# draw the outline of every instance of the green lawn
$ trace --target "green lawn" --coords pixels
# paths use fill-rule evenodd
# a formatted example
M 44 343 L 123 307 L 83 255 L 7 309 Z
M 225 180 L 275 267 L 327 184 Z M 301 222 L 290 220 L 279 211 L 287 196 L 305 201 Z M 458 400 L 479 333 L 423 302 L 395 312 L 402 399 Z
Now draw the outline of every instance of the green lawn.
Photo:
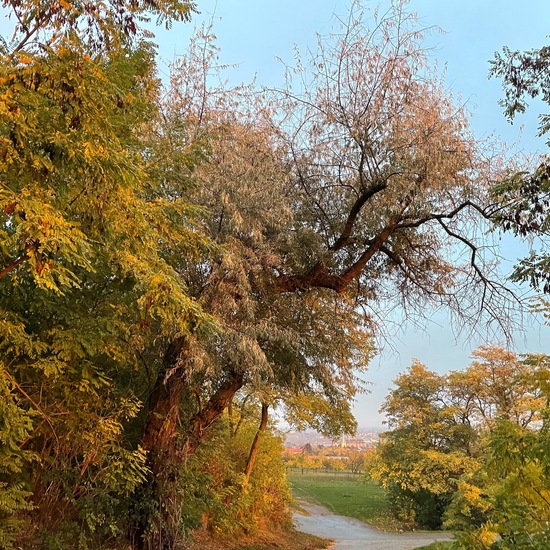
M 363 476 L 355 476 L 345 473 L 341 473 L 307 472 L 303 474 L 297 471 L 289 473 L 288 478 L 295 496 L 321 504 L 338 514 L 356 518 L 385 530 L 395 530 L 400 527 L 389 511 L 389 506 L 383 491 L 375 482 L 365 482 Z

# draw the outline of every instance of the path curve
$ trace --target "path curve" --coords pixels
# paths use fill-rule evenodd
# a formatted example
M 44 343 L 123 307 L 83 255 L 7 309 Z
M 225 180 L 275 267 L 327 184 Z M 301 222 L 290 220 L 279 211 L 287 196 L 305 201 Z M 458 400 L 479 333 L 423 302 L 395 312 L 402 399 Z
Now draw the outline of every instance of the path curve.
M 300 505 L 310 515 L 295 514 L 294 519 L 298 530 L 325 538 L 332 539 L 335 543 L 330 550 L 409 550 L 426 545 L 438 540 L 449 540 L 451 535 L 444 533 L 412 533 L 400 534 L 386 533 L 367 525 L 360 521 L 353 518 L 335 515 L 331 511 L 324 507 L 307 503 L 301 501 Z

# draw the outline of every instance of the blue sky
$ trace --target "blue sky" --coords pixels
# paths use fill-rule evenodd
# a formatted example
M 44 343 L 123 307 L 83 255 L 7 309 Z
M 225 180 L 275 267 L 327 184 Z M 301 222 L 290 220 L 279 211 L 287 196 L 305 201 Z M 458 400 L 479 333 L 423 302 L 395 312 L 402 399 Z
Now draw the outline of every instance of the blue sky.
M 512 49 L 530 49 L 544 45 L 550 29 L 550 3 L 533 0 L 516 1 L 506 0 L 410 0 L 409 9 L 417 13 L 424 27 L 438 26 L 443 32 L 431 32 L 426 41 L 431 56 L 446 73 L 445 81 L 448 88 L 466 102 L 472 114 L 472 130 L 480 138 L 495 134 L 519 150 L 542 153 L 546 148 L 544 140 L 536 137 L 538 105 L 511 125 L 504 119 L 498 101 L 502 96 L 500 81 L 488 79 L 489 61 L 495 52 L 506 45 Z M 158 33 L 159 55 L 166 63 L 184 51 L 194 25 L 212 20 L 220 51 L 220 63 L 238 65 L 229 74 L 231 80 L 249 82 L 255 75 L 260 85 L 277 86 L 282 84 L 283 68 L 277 57 L 292 63 L 294 47 L 315 49 L 316 33 L 325 34 L 330 31 L 334 14 L 345 16 L 349 5 L 348 1 L 326 0 L 203 0 L 198 2 L 201 13 L 189 24 L 176 26 L 170 33 Z M 354 410 L 360 426 L 379 426 L 384 419 L 377 411 L 397 374 L 407 368 L 415 357 L 432 369 L 441 372 L 463 368 L 469 363 L 471 351 L 484 342 L 482 338 L 469 339 L 464 335 L 456 337 L 449 326 L 449 318 L 439 313 L 429 322 L 417 329 L 406 322 L 373 362 L 365 379 L 372 383 L 370 394 L 359 396 Z M 518 335 L 515 345 L 518 352 L 550 352 L 550 328 L 530 319 L 524 333 Z M 505 252 L 511 265 L 519 253 L 518 249 L 506 239 Z M 367 9 L 374 9 L 376 4 L 366 2 Z

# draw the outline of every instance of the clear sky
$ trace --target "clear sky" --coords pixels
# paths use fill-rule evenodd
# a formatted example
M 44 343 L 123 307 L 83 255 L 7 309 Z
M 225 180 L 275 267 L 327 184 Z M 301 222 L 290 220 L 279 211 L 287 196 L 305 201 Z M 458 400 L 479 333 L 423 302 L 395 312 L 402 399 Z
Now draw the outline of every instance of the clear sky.
M 432 33 L 425 44 L 442 69 L 446 66 L 446 84 L 453 94 L 459 94 L 472 111 L 472 128 L 479 138 L 495 133 L 509 143 L 517 143 L 518 148 L 533 152 L 546 150 L 544 140 L 535 138 L 537 123 L 535 108 L 511 125 L 507 123 L 497 102 L 502 95 L 500 82 L 488 79 L 489 61 L 495 52 L 506 45 L 513 49 L 536 48 L 548 43 L 547 36 L 550 32 L 550 1 L 540 0 L 410 0 L 409 9 L 417 13 L 423 26 L 439 26 L 444 33 Z M 350 0 L 196 0 L 201 14 L 193 16 L 192 23 L 174 25 L 170 31 L 157 31 L 160 60 L 167 64 L 177 55 L 185 51 L 194 26 L 206 21 L 212 21 L 220 49 L 220 63 L 238 65 L 228 75 L 231 80 L 248 82 L 255 76 L 260 84 L 275 86 L 282 85 L 283 67 L 277 58 L 292 62 L 294 45 L 302 50 L 315 48 L 317 33 L 325 34 L 331 30 L 334 14 L 346 16 Z M 454 337 L 447 318 L 441 315 L 418 330 L 406 324 L 373 362 L 365 378 L 373 383 L 371 394 L 358 397 L 355 412 L 361 426 L 379 426 L 383 420 L 377 411 L 394 378 L 410 365 L 412 358 L 417 358 L 430 368 L 439 372 L 463 368 L 468 364 L 471 351 L 483 341 Z M 525 337 L 519 336 L 516 342 L 517 352 L 538 351 L 550 353 L 550 327 L 535 324 L 526 329 Z M 508 245 L 505 249 L 510 261 L 514 261 L 517 254 L 516 247 Z M 369 9 L 375 9 L 376 2 L 364 2 Z M 6 33 L 6 22 L 0 20 L 0 30 Z
M 409 9 L 417 13 L 423 26 L 438 26 L 443 32 L 430 33 L 426 43 L 430 54 L 446 74 L 446 86 L 467 103 L 472 114 L 472 130 L 481 138 L 494 134 L 521 150 L 540 153 L 546 150 L 544 140 L 535 138 L 537 123 L 537 106 L 511 126 L 504 118 L 497 102 L 502 96 L 500 81 L 488 79 L 489 61 L 495 52 L 506 45 L 512 49 L 531 49 L 546 44 L 550 26 L 550 2 L 539 0 L 500 0 L 410 0 Z M 177 26 L 168 33 L 158 33 L 160 57 L 166 62 L 184 51 L 193 27 L 204 21 L 212 21 L 220 52 L 220 64 L 238 64 L 229 74 L 231 80 L 249 82 L 255 75 L 260 84 L 277 86 L 282 84 L 283 68 L 277 57 L 292 63 L 294 46 L 303 50 L 316 47 L 316 33 L 325 34 L 330 31 L 334 14 L 345 16 L 349 5 L 347 0 L 198 0 L 201 14 L 194 17 L 191 24 Z M 454 335 L 446 315 L 437 315 L 423 327 L 415 328 L 406 323 L 374 361 L 364 379 L 372 383 L 370 394 L 359 396 L 354 410 L 360 426 L 380 426 L 383 420 L 378 409 L 397 374 L 405 370 L 414 357 L 440 373 L 463 368 L 469 363 L 471 351 L 485 341 Z M 519 335 L 515 344 L 516 352 L 550 352 L 550 328 L 532 320 L 524 335 Z M 509 244 L 505 248 L 511 264 L 517 255 L 517 249 Z M 366 6 L 373 10 L 376 4 L 366 2 Z

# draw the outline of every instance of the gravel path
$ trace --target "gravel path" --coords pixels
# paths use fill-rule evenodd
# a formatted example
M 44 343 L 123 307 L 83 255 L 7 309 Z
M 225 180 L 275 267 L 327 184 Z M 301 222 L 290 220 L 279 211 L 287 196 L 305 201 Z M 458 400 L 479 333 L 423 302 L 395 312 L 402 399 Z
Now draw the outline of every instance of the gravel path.
M 449 540 L 451 536 L 444 533 L 417 533 L 397 534 L 385 533 L 367 525 L 355 519 L 336 515 L 327 509 L 321 506 L 300 502 L 300 504 L 309 515 L 294 514 L 294 518 L 297 528 L 301 531 L 336 541 L 330 550 L 408 550 L 429 544 L 437 540 Z

